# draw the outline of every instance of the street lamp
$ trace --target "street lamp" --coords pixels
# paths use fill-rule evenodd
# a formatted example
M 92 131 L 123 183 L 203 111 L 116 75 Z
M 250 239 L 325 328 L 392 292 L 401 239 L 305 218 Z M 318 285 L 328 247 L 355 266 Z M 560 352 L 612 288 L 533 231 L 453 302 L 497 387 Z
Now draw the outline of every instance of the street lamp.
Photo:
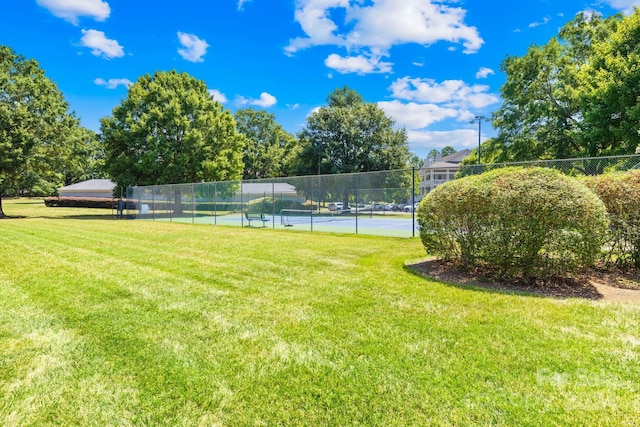
M 471 120 L 470 124 L 478 123 L 478 165 L 482 164 L 481 163 L 481 124 L 483 120 L 488 122 L 489 120 L 487 117 L 480 115 L 474 117 L 474 120 Z

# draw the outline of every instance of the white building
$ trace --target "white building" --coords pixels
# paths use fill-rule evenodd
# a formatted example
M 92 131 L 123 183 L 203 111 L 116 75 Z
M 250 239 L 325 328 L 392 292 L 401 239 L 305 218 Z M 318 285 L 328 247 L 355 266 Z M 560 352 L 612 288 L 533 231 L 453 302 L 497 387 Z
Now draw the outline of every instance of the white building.
M 421 180 L 420 185 L 420 196 L 422 197 L 439 185 L 453 179 L 460 168 L 460 164 L 464 158 L 468 157 L 471 153 L 471 149 L 466 149 L 441 158 L 436 159 L 434 162 L 429 164 L 425 162 L 425 166 L 419 170 Z

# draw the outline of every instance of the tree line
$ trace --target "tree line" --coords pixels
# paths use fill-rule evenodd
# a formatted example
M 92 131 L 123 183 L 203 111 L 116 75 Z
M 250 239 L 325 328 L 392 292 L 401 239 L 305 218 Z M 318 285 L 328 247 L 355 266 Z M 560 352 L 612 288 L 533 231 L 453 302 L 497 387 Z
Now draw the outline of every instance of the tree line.
M 53 81 L 48 79 L 36 60 L 23 57 L 7 46 L 0 46 L 0 214 L 3 218 L 1 196 L 11 194 L 46 195 L 54 193 L 57 187 L 93 177 L 111 177 L 119 187 L 217 180 L 252 179 L 298 175 L 343 173 L 398 169 L 421 164 L 409 151 L 406 130 L 394 128 L 395 123 L 376 104 L 365 102 L 357 92 L 347 87 L 337 89 L 327 96 L 327 105 L 310 114 L 302 130 L 295 136 L 288 133 L 277 123 L 272 113 L 244 108 L 233 114 L 212 98 L 204 82 L 184 73 L 160 71 L 140 77 L 129 89 L 127 96 L 113 111 L 111 116 L 101 119 L 100 134 L 83 128 Z M 640 13 L 637 9 L 632 15 L 604 17 L 595 14 L 580 13 L 559 30 L 558 35 L 542 46 L 532 45 L 524 56 L 508 56 L 500 66 L 507 79 L 501 89 L 503 104 L 491 117 L 498 135 L 482 144 L 482 163 L 613 155 L 633 153 L 640 144 L 640 66 Z M 472 153 L 463 163 L 474 163 L 478 153 Z
M 607 17 L 585 12 L 579 13 L 559 30 L 558 34 L 543 45 L 531 45 L 523 56 L 509 56 L 502 62 L 501 69 L 506 75 L 506 80 L 501 89 L 503 104 L 492 116 L 492 124 L 498 131 L 498 135 L 482 144 L 480 162 L 485 163 L 606 156 L 633 154 L 640 145 L 640 48 L 640 13 L 637 8 L 629 17 L 619 14 Z M 476 152 L 463 163 L 473 164 L 478 156 Z
M 1 196 L 10 194 L 47 195 L 54 193 L 57 187 L 90 178 L 109 177 L 117 183 L 118 190 L 129 186 L 279 177 L 319 173 L 360 172 L 406 168 L 411 158 L 405 130 L 394 130 L 394 122 L 375 104 L 365 102 L 357 92 L 347 87 L 337 89 L 327 97 L 328 105 L 311 114 L 305 127 L 296 137 L 283 130 L 271 113 L 250 109 L 242 109 L 233 114 L 210 96 L 205 83 L 185 73 L 159 71 L 141 77 L 129 88 L 126 98 L 113 109 L 111 116 L 102 118 L 99 134 L 82 127 L 61 93 L 35 60 L 25 58 L 6 46 L 0 46 L 0 214 L 3 218 Z

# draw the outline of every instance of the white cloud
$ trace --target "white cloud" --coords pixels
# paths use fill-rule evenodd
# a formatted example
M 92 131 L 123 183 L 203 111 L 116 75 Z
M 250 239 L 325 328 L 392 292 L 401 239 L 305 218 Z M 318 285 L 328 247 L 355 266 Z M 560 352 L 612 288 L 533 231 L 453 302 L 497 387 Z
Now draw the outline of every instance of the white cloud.
M 542 22 L 534 22 L 529 24 L 528 27 L 530 28 L 534 28 L 539 26 L 546 25 L 550 20 L 550 18 L 548 17 L 544 17 Z
M 434 104 L 423 104 L 412 102 L 406 103 L 396 100 L 392 101 L 382 101 L 377 103 L 380 108 L 387 114 L 395 119 L 397 125 L 410 129 L 418 129 L 426 127 L 434 123 L 449 119 L 457 119 L 461 114 L 458 110 L 451 108 L 441 107 Z
M 66 20 L 77 26 L 80 15 L 90 17 L 98 21 L 104 21 L 110 16 L 110 7 L 108 3 L 100 0 L 37 0 L 37 4 L 47 9 L 55 16 Z
M 239 11 L 243 10 L 245 2 L 246 3 L 248 3 L 252 0 L 238 0 L 237 8 Z
M 362 55 L 345 57 L 335 54 L 330 54 L 325 60 L 325 65 L 343 74 L 350 73 L 356 73 L 360 75 L 372 73 L 386 73 L 391 71 L 392 63 L 386 62 L 381 62 L 380 58 L 373 58 Z
M 178 53 L 182 56 L 182 58 L 190 62 L 202 62 L 204 61 L 202 57 L 206 54 L 207 49 L 209 46 L 206 41 L 199 38 L 195 35 L 186 33 L 179 32 L 177 33 L 180 43 L 184 49 L 178 49 Z
M 251 101 L 250 104 L 253 105 L 259 106 L 265 108 L 271 107 L 277 103 L 277 99 L 269 93 L 264 92 L 260 94 L 260 99 Z
M 488 93 L 490 87 L 483 85 L 470 85 L 460 80 L 447 80 L 439 83 L 432 79 L 425 79 L 405 77 L 393 82 L 389 88 L 392 93 L 393 100 L 389 101 L 378 102 L 378 106 L 388 115 L 394 118 L 398 127 L 404 127 L 407 131 L 409 145 L 412 151 L 417 153 L 424 152 L 434 148 L 441 148 L 448 145 L 458 148 L 471 147 L 477 143 L 477 133 L 469 122 L 485 108 L 501 101 L 497 95 Z M 445 132 L 429 130 L 430 126 L 442 122 L 458 122 L 463 129 Z
M 95 85 L 104 86 L 108 89 L 115 89 L 121 85 L 127 87 L 127 88 L 133 84 L 129 79 L 123 78 L 118 78 L 114 79 L 114 78 L 107 80 L 100 78 L 96 78 L 94 81 Z
M 120 46 L 116 40 L 108 39 L 103 32 L 95 30 L 82 30 L 81 46 L 92 48 L 91 53 L 96 56 L 101 56 L 107 59 L 110 59 L 124 56 L 124 51 L 122 46 Z
M 223 104 L 229 101 L 228 100 L 227 98 L 223 93 L 216 89 L 209 89 L 208 92 L 214 99 L 214 100 L 219 102 Z
M 640 0 L 604 0 L 604 2 L 614 9 L 623 11 L 625 14 L 629 14 L 633 13 L 634 7 L 640 7 Z
M 486 78 L 490 75 L 494 75 L 495 74 L 494 70 L 491 69 L 486 67 L 481 67 L 477 73 L 476 74 L 476 79 L 482 79 Z
M 478 139 L 478 134 L 477 130 L 469 129 L 459 129 L 451 131 L 432 131 L 420 130 L 407 132 L 408 142 L 411 150 L 415 152 L 425 152 L 431 149 L 440 149 L 449 146 L 460 148 L 468 148 L 472 149 L 477 147 Z M 487 137 L 482 137 L 481 140 L 486 141 Z
M 479 109 L 500 102 L 500 98 L 496 95 L 486 92 L 491 88 L 486 85 L 473 85 L 471 86 L 460 80 L 448 80 L 438 83 L 435 80 L 404 77 L 393 82 L 390 88 L 394 98 L 425 103 L 431 103 L 442 104 L 447 107 Z
M 262 92 L 259 99 L 254 99 L 248 98 L 241 96 L 237 96 L 235 100 L 235 104 L 240 106 L 247 105 L 260 106 L 258 107 L 267 108 L 272 106 L 277 103 L 277 99 L 270 94 L 266 92 Z
M 392 46 L 411 43 L 415 43 L 427 46 L 442 41 L 463 45 L 463 53 L 476 53 L 484 42 L 475 27 L 471 27 L 463 23 L 467 12 L 459 7 L 451 7 L 435 0 L 377 0 L 373 2 L 364 2 L 360 0 L 297 0 L 296 5 L 295 19 L 301 26 L 306 36 L 292 39 L 285 49 L 286 54 L 292 54 L 300 50 L 314 46 L 331 45 L 344 48 L 351 53 L 363 54 L 365 58 L 379 58 L 387 55 Z M 337 9 L 344 9 L 344 22 L 334 22 L 331 13 Z M 391 72 L 391 64 L 387 64 L 384 72 Z M 337 54 L 333 60 L 340 58 Z M 341 32 L 341 28 L 349 29 Z

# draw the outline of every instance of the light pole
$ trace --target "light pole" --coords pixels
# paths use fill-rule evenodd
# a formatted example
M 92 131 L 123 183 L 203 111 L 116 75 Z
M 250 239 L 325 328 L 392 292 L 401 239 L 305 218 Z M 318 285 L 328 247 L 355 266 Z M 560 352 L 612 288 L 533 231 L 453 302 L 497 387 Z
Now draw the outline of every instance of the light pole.
M 474 119 L 469 123 L 473 124 L 477 122 L 478 124 L 478 165 L 482 164 L 481 163 L 481 124 L 483 120 L 488 122 L 489 120 L 487 117 L 480 115 L 474 117 Z

